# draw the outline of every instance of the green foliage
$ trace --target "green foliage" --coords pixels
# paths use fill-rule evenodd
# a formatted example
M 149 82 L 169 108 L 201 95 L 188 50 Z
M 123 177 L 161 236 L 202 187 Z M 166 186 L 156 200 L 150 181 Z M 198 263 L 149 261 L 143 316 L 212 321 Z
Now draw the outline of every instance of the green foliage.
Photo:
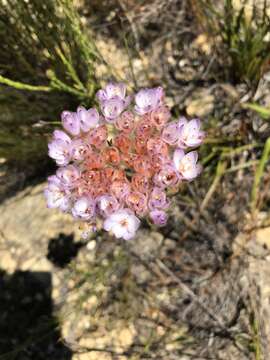
M 49 0 L 44 2 L 37 0 L 12 0 L 6 1 L 0 0 L 0 37 L 2 45 L 0 51 L 1 60 L 0 69 L 3 76 L 18 82 L 26 83 L 25 90 L 35 90 L 27 85 L 38 86 L 46 84 L 47 89 L 37 87 L 36 90 L 46 91 L 55 89 L 68 92 L 82 98 L 92 97 L 98 82 L 95 76 L 95 62 L 101 58 L 89 34 L 82 30 L 79 18 L 70 0 Z M 10 85 L 19 88 L 23 88 L 23 84 L 8 83 Z M 7 80 L 2 79 L 0 81 L 7 84 Z
M 265 168 L 270 157 L 270 139 L 269 137 L 265 143 L 262 155 L 256 170 L 252 189 L 251 198 L 251 208 L 253 212 L 255 211 L 258 206 L 258 201 L 260 189 L 261 182 L 264 174 Z
M 32 126 L 39 122 L 51 122 L 59 119 L 59 114 L 64 108 L 71 109 L 80 104 L 90 105 L 93 101 L 95 91 L 100 86 L 95 74 L 96 65 L 103 61 L 88 30 L 82 28 L 78 14 L 71 0 L 0 0 L 0 103 L 1 107 L 0 118 L 1 127 L 0 132 L 0 158 L 4 158 L 11 162 L 26 168 L 30 165 L 39 164 L 41 159 L 46 163 L 46 139 L 44 135 L 48 129 L 47 126 L 38 128 Z
M 252 190 L 251 197 L 251 209 L 253 213 L 260 207 L 259 200 L 259 196 L 260 192 L 261 184 L 265 171 L 266 166 L 270 158 L 270 137 L 265 141 L 263 151 L 261 157 L 258 162 L 255 173 Z M 259 105 L 256 103 L 245 103 L 244 107 L 254 111 L 264 120 L 270 120 L 270 109 L 266 107 Z
M 236 81 L 246 81 L 251 84 L 256 84 L 263 73 L 270 59 L 270 40 L 269 36 L 270 23 L 270 19 L 267 13 L 267 1 L 264 0 L 264 6 L 260 9 L 258 4 L 254 3 L 249 14 L 248 12 L 247 1 L 243 1 L 240 9 L 235 8 L 232 0 L 225 0 L 223 9 L 218 9 L 214 1 L 199 0 L 202 9 L 200 13 L 204 13 L 206 26 L 209 34 L 215 36 L 215 42 L 216 50 L 223 60 L 228 56 L 229 60 L 229 71 L 232 78 Z M 221 47 L 217 40 L 219 37 L 221 40 Z
M 258 103 L 247 103 L 243 105 L 245 106 L 244 107 L 254 111 L 263 119 L 266 120 L 270 120 L 270 108 L 265 107 L 257 104 Z

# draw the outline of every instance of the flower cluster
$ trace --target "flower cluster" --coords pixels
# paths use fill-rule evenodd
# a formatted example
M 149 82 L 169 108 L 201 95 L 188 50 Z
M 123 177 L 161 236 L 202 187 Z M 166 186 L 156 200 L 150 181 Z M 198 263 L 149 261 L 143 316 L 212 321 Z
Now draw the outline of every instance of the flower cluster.
M 161 87 L 140 90 L 133 98 L 126 95 L 126 88 L 124 84 L 109 84 L 103 89 L 98 91 L 99 112 L 96 108 L 86 109 L 80 106 L 76 112 L 64 111 L 62 115 L 62 124 L 65 131 L 55 130 L 51 141 L 48 146 L 50 157 L 54 159 L 59 167 L 55 175 L 49 177 L 45 193 L 48 207 L 71 213 L 74 218 L 86 222 L 92 230 L 99 224 L 118 238 L 130 239 L 135 235 L 140 223 L 139 218 L 147 218 L 153 223 L 159 226 L 165 226 L 168 217 L 167 212 L 169 207 L 168 190 L 177 190 L 182 181 L 192 181 L 200 172 L 202 167 L 197 163 L 198 155 L 196 151 L 187 152 L 187 149 L 197 147 L 202 143 L 204 136 L 199 119 L 188 120 L 182 117 L 175 121 L 171 120 L 171 114 L 164 100 L 164 93 Z

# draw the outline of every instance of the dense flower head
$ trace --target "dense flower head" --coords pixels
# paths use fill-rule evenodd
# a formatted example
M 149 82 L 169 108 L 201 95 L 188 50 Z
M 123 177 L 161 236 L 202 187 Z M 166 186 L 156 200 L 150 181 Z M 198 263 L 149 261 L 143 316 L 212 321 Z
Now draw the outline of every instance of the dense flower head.
M 170 190 L 177 190 L 184 181 L 190 181 L 197 177 L 201 171 L 201 166 L 197 163 L 199 154 L 193 149 L 202 143 L 204 136 L 199 119 L 188 120 L 182 117 L 177 120 L 172 120 L 170 111 L 165 102 L 164 92 L 161 87 L 140 90 L 135 96 L 127 96 L 126 85 L 111 83 L 104 88 L 98 91 L 96 97 L 100 107 L 87 109 L 81 106 L 75 112 L 63 111 L 61 118 L 64 131 L 56 129 L 48 146 L 50 157 L 54 159 L 59 167 L 55 175 L 49 177 L 45 193 L 48 207 L 70 213 L 77 221 L 83 221 L 88 229 L 96 229 L 100 227 L 119 238 L 129 240 L 135 235 L 140 223 L 140 219 L 145 218 L 157 226 L 163 226 L 167 223 L 170 204 L 169 196 Z

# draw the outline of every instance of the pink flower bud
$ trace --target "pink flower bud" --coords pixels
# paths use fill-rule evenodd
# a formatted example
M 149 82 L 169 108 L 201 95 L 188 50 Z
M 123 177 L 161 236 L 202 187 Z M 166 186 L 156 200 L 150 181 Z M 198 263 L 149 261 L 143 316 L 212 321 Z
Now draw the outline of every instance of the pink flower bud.
M 135 140 L 135 149 L 137 153 L 142 155 L 146 153 L 147 151 L 147 137 L 143 137 L 144 136 L 140 137 L 136 137 Z
M 107 147 L 109 148 L 105 148 L 102 154 L 104 158 L 105 163 L 114 165 L 118 165 L 120 162 L 120 156 L 119 151 L 117 147 Z
M 171 165 L 164 165 L 166 166 L 162 167 L 160 171 L 155 175 L 154 180 L 154 181 L 156 185 L 161 187 L 162 188 L 171 187 L 169 186 L 174 186 L 178 183 L 179 179 L 179 178 L 173 166 Z
M 107 129 L 105 125 L 101 125 L 91 131 L 89 138 L 91 144 L 95 146 L 96 148 L 100 148 L 104 146 L 106 144 L 107 136 L 108 138 L 108 133 Z
M 152 167 L 148 157 L 139 155 L 134 159 L 133 164 L 135 171 L 142 174 L 147 177 L 150 177 L 152 173 Z
M 132 177 L 131 183 L 134 190 L 137 191 L 144 193 L 147 192 L 150 186 L 150 182 L 148 178 L 147 178 L 142 174 L 135 173 Z
M 154 224 L 161 227 L 166 225 L 168 218 L 168 217 L 167 213 L 161 210 L 154 210 L 150 212 L 150 218 Z
M 116 126 L 119 130 L 124 132 L 126 133 L 130 133 L 132 130 L 134 126 L 135 118 L 132 112 L 128 111 L 126 111 L 121 114 L 121 115 L 116 121 Z
M 114 145 L 119 148 L 119 149 L 121 152 L 126 154 L 130 152 L 131 148 L 131 142 L 129 138 L 125 134 L 121 133 L 115 137 L 114 141 Z
M 169 204 L 169 202 L 166 197 L 166 193 L 161 189 L 157 187 L 155 187 L 151 193 L 150 195 L 148 205 L 149 203 L 149 207 L 151 210 L 158 209 L 164 209 L 168 208 Z
M 154 137 L 156 138 L 150 138 L 147 142 L 147 149 L 150 154 L 158 154 L 162 156 L 167 157 L 169 152 L 167 144 L 158 137 Z
M 110 189 L 112 194 L 118 199 L 122 200 L 126 198 L 130 191 L 130 184 L 123 180 L 115 180 L 111 185 Z
M 135 110 L 139 115 L 143 115 L 154 110 L 159 107 L 162 103 L 164 95 L 163 90 L 160 86 L 156 88 L 150 89 L 143 89 L 138 92 L 135 97 Z
M 151 122 L 151 118 L 149 115 L 145 115 L 142 120 L 141 120 L 137 123 L 136 130 L 136 136 L 139 138 L 148 138 L 154 133 L 155 129 L 154 130 L 153 125 Z
M 151 120 L 154 125 L 155 125 L 157 129 L 162 129 L 169 120 L 171 115 L 169 110 L 168 107 L 165 106 L 161 106 L 151 112 Z
M 126 202 L 127 206 L 131 209 L 137 214 L 142 215 L 146 213 L 147 209 L 147 199 L 146 195 L 138 191 L 133 191 L 129 193 L 126 198 Z
M 110 122 L 114 122 L 117 117 L 122 113 L 125 108 L 125 102 L 121 99 L 117 97 L 118 98 L 112 98 L 108 100 L 105 100 L 101 105 L 101 109 L 106 121 Z
M 96 127 L 99 123 L 99 115 L 98 111 L 94 108 L 87 110 L 83 107 L 78 107 L 77 111 L 77 115 L 79 119 L 80 123 L 80 127 L 83 132 L 87 132 L 91 129 Z
M 88 144 L 85 140 L 81 139 L 76 139 L 72 141 L 71 148 L 71 156 L 74 161 L 81 161 L 85 159 L 92 151 L 90 144 Z
M 162 135 L 163 142 L 164 141 L 170 145 L 175 145 L 178 143 L 180 134 L 180 131 L 178 123 L 174 122 L 170 122 L 163 130 Z
M 110 83 L 106 85 L 105 89 L 102 89 L 97 92 L 97 98 L 101 103 L 107 100 L 117 97 L 123 100 L 125 99 L 126 93 L 126 87 L 124 83 Z
M 97 169 L 101 169 L 103 168 L 105 164 L 105 160 L 103 156 L 100 154 L 96 152 L 93 152 L 89 154 L 85 160 L 85 168 L 88 169 L 92 170 Z
M 69 166 L 61 167 L 59 168 L 56 173 L 56 176 L 61 180 L 62 184 L 68 188 L 72 187 L 76 185 L 76 181 L 80 178 L 80 172 L 79 168 L 74 165 L 67 165 Z
M 79 135 L 80 131 L 80 123 L 79 118 L 76 113 L 67 111 L 63 111 L 61 115 L 61 118 L 64 129 L 72 135 L 76 136 Z
M 101 173 L 97 170 L 88 170 L 88 169 L 84 171 L 82 175 L 83 180 L 86 182 L 90 189 L 95 191 L 101 184 Z

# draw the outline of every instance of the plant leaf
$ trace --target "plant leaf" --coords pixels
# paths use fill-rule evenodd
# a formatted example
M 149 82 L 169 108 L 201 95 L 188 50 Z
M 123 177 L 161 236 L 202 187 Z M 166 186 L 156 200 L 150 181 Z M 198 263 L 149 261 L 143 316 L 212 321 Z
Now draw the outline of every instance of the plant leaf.
M 248 108 L 256 112 L 257 112 L 258 115 L 261 116 L 262 119 L 266 120 L 270 120 L 270 108 L 265 107 L 257 104 L 255 103 L 247 103 L 242 107 Z

